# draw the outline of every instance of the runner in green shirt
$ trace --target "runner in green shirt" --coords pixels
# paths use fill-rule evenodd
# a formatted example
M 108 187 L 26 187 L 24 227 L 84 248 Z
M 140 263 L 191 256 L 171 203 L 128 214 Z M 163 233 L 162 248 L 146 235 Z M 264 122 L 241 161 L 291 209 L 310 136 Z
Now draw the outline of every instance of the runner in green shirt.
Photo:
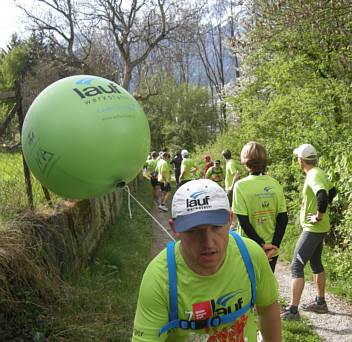
M 240 180 L 235 183 L 233 194 L 233 211 L 237 216 L 240 224 L 239 229 L 239 234 L 250 238 L 257 242 L 264 250 L 268 258 L 273 272 L 278 258 L 278 250 L 285 232 L 288 220 L 286 205 L 282 187 L 275 179 L 265 174 L 267 163 L 267 153 L 265 148 L 259 142 L 249 142 L 243 148 L 241 152 L 241 162 L 246 166 L 249 176 Z
M 220 185 L 221 187 L 223 184 L 224 176 L 224 172 L 221 166 L 220 165 L 220 160 L 215 160 L 214 163 L 214 165 L 210 167 L 207 171 L 206 175 L 206 179 L 210 179 L 214 181 Z
M 171 194 L 171 188 L 170 181 L 172 170 L 169 164 L 170 157 L 170 153 L 164 152 L 161 160 L 158 161 L 156 169 L 158 173 L 158 180 L 162 193 L 161 204 L 159 205 L 159 209 L 167 213 L 168 209 L 166 206 L 166 204 Z
M 300 319 L 298 308 L 305 283 L 304 278 L 304 267 L 309 260 L 317 293 L 316 298 L 308 304 L 304 304 L 300 307 L 306 311 L 311 311 L 319 313 L 328 313 L 328 308 L 325 299 L 325 288 L 326 278 L 324 268 L 321 260 L 324 238 L 330 227 L 328 211 L 328 206 L 332 201 L 336 193 L 335 189 L 324 171 L 317 167 L 317 153 L 315 148 L 310 144 L 303 144 L 292 152 L 297 155 L 300 167 L 306 175 L 306 178 L 303 189 L 303 197 L 300 214 L 300 222 L 303 230 L 297 242 L 294 253 L 291 265 L 291 300 L 290 304 L 281 315 L 283 319 L 296 321 Z
M 227 149 L 226 149 L 222 151 L 222 155 L 226 163 L 225 180 L 225 190 L 227 193 L 230 204 L 230 206 L 232 205 L 233 193 L 233 189 L 235 182 L 239 179 L 239 175 L 241 171 L 241 167 L 232 159 L 231 152 Z
M 253 295 L 249 275 L 238 245 L 229 233 L 229 228 L 233 217 L 225 191 L 216 183 L 205 178 L 188 182 L 177 190 L 172 201 L 172 218 L 168 222 L 178 241 L 174 248 L 176 279 L 169 275 L 170 269 L 168 262 L 169 249 L 161 252 L 149 265 L 143 277 L 140 289 L 134 325 L 132 341 L 137 342 L 174 341 L 174 342 L 235 341 L 256 342 L 258 326 L 254 311 L 249 308 Z M 244 243 L 248 250 L 255 274 L 256 304 L 259 326 L 265 342 L 281 342 L 281 329 L 277 299 L 277 284 L 263 251 L 258 245 L 249 239 L 243 238 Z M 178 327 L 169 329 L 169 317 L 174 315 L 169 303 L 174 303 L 174 298 L 168 291 L 175 286 L 177 290 L 176 312 L 183 328 Z M 226 316 L 239 316 L 226 323 L 221 322 Z
M 158 153 L 154 150 L 151 154 L 152 159 L 147 160 L 143 169 L 143 174 L 146 178 L 150 179 L 151 184 L 153 188 L 153 194 L 154 202 L 159 205 L 160 203 L 160 187 L 157 176 L 157 172 L 156 167 L 157 167 L 158 159 L 157 161 Z
M 189 157 L 189 152 L 186 150 L 182 150 L 181 153 L 183 159 L 181 165 L 180 182 L 180 186 L 193 179 L 194 179 L 194 175 L 196 171 L 197 172 L 199 168 L 198 167 L 195 163 L 193 159 Z

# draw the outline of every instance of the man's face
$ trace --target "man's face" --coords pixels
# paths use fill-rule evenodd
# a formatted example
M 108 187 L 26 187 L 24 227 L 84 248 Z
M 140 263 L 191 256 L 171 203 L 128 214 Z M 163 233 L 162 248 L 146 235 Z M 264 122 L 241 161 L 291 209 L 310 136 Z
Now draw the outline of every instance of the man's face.
M 188 266 L 196 273 L 200 275 L 211 275 L 217 272 L 220 268 L 225 260 L 229 234 L 229 228 L 232 221 L 232 212 L 229 222 L 225 226 L 201 225 L 182 233 L 175 233 L 176 237 L 181 240 L 181 247 L 180 245 L 181 252 Z
M 216 163 L 214 163 L 214 166 L 216 169 L 220 167 L 220 164 Z

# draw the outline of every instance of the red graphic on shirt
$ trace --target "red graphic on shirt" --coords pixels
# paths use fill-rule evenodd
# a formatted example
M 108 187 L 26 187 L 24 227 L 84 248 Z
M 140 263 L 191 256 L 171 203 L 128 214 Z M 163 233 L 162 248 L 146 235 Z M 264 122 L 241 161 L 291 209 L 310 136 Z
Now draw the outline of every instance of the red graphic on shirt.
M 230 327 L 225 327 L 220 331 L 217 330 L 217 328 L 212 328 L 213 330 L 212 335 L 208 338 L 207 342 L 245 342 L 244 337 L 244 328 L 247 322 L 249 316 L 243 315 Z M 212 332 L 210 332 L 211 328 L 206 328 L 206 333 L 209 334 Z
M 205 302 L 197 303 L 192 305 L 193 309 L 194 316 L 196 321 L 199 320 L 201 320 L 212 317 L 212 312 L 210 300 Z

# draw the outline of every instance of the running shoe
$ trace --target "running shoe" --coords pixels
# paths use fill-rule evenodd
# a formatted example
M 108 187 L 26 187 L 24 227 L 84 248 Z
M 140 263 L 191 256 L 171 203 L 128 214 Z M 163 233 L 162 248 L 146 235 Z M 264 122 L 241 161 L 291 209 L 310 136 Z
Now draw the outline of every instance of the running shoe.
M 328 312 L 328 308 L 326 302 L 323 303 L 325 304 L 318 304 L 314 299 L 313 301 L 307 304 L 302 304 L 301 307 L 304 311 L 309 311 L 319 313 L 326 313 Z
M 165 205 L 161 204 L 159 205 L 159 209 L 165 212 L 168 212 L 168 209 Z
M 284 311 L 280 314 L 280 316 L 283 320 L 292 321 L 300 321 L 300 315 L 298 311 L 296 313 L 292 313 L 289 309 L 289 307 L 286 307 Z

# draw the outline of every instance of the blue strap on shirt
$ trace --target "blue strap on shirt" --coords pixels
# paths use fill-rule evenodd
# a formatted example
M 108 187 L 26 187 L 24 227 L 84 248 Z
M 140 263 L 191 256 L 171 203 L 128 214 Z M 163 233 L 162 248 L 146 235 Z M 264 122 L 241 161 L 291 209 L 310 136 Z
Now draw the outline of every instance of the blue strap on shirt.
M 231 231 L 229 232 L 235 240 L 241 254 L 249 276 L 251 284 L 251 290 L 252 294 L 251 301 L 244 307 L 234 312 L 225 315 L 213 317 L 207 319 L 195 321 L 181 320 L 178 317 L 178 304 L 176 265 L 174 249 L 175 245 L 175 242 L 169 242 L 167 246 L 167 257 L 169 281 L 169 301 L 170 305 L 169 322 L 160 329 L 159 336 L 173 328 L 190 329 L 194 330 L 207 328 L 208 327 L 216 327 L 222 324 L 234 322 L 251 308 L 253 308 L 256 302 L 256 284 L 253 264 L 246 246 L 241 237 L 237 234 Z

